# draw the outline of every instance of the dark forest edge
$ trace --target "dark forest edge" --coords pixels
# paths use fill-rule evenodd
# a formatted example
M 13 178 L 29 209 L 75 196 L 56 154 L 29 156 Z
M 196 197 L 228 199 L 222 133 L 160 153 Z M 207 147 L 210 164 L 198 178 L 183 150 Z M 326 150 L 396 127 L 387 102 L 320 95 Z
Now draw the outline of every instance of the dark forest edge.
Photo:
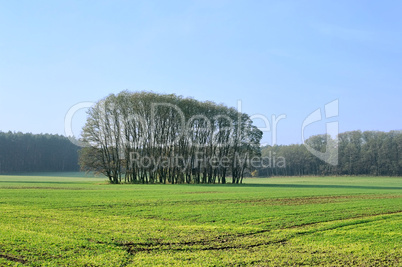
M 261 158 L 265 159 L 264 165 L 256 168 L 247 168 L 244 175 L 258 177 L 283 176 L 307 176 L 311 175 L 324 176 L 352 175 L 389 176 L 402 176 L 402 131 L 383 132 L 377 131 L 352 131 L 339 134 L 338 139 L 338 153 L 339 163 L 336 167 L 328 164 L 312 155 L 303 145 L 298 144 L 261 147 Z M 4 132 L 0 132 L 0 174 L 16 173 L 65 172 L 77 172 L 81 169 L 78 164 L 78 157 L 79 147 L 71 143 L 66 137 L 59 135 Z M 326 135 L 311 136 L 307 141 L 312 147 L 325 152 L 326 142 Z M 277 159 L 281 157 L 285 158 L 285 164 Z
M 335 144 L 337 149 L 338 164 L 334 166 L 321 160 L 309 152 L 304 145 L 299 144 L 275 146 L 266 146 L 261 149 L 262 157 L 266 159 L 265 166 L 258 167 L 252 172 L 253 176 L 259 176 L 263 177 L 272 176 L 306 176 L 310 175 L 325 176 L 352 175 L 389 176 L 402 176 L 402 131 L 392 131 L 388 132 L 374 131 L 348 131 L 350 132 L 339 133 L 337 143 L 326 135 L 318 135 L 310 137 L 305 143 L 319 152 L 325 152 L 328 145 Z M 281 165 L 277 163 L 278 158 L 283 158 L 287 161 L 285 165 Z
M 71 143 L 69 139 L 61 135 L 45 134 L 38 134 L 15 132 L 8 131 L 10 132 L 0 132 L 0 173 L 12 173 L 43 172 L 75 172 L 79 171 L 78 156 L 79 147 Z

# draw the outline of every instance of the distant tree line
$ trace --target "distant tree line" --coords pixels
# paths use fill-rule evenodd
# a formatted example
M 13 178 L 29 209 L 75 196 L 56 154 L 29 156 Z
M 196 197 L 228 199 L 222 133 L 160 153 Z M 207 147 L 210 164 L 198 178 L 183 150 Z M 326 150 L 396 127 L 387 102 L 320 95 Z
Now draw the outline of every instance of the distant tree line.
M 43 172 L 52 171 L 56 172 L 73 171 L 79 171 L 78 158 L 78 147 L 70 142 L 68 138 L 59 135 L 43 134 L 36 134 L 16 132 L 0 132 L 0 173 L 25 172 Z
M 227 107 L 210 102 L 202 102 L 173 95 L 159 95 L 151 93 L 134 93 L 123 92 L 116 96 L 112 95 L 98 102 L 89 112 L 88 120 L 83 132 L 85 147 L 81 150 L 67 138 L 59 135 L 4 132 L 0 132 L 0 173 L 24 172 L 67 171 L 79 171 L 79 162 L 82 170 L 102 173 L 108 177 L 112 183 L 128 182 L 135 183 L 226 183 L 229 176 L 232 183 L 241 183 L 244 176 L 260 176 L 349 175 L 396 176 L 402 176 L 402 131 L 381 132 L 377 131 L 352 131 L 339 134 L 337 142 L 326 135 L 317 135 L 309 138 L 305 143 L 315 150 L 322 152 L 337 148 L 338 165 L 331 165 L 311 154 L 302 144 L 259 147 L 262 134 L 252 123 L 248 115 Z
M 327 148 L 332 149 L 336 146 L 338 153 L 338 165 L 334 166 L 327 163 L 321 160 L 309 152 L 304 145 L 292 145 L 270 146 L 263 147 L 261 152 L 264 163 L 257 167 L 253 175 L 262 177 L 271 176 L 291 176 L 314 175 L 361 175 L 384 176 L 402 176 L 402 131 L 392 131 L 388 132 L 372 131 L 350 131 L 338 135 L 338 142 L 325 135 L 318 135 L 310 137 L 306 142 L 309 146 L 318 151 L 325 152 Z
M 147 92 L 141 92 L 133 93 L 125 91 L 117 95 L 112 94 L 96 103 L 88 112 L 87 122 L 83 129 L 82 141 L 86 146 L 81 150 L 80 163 L 82 170 L 99 172 L 108 177 L 111 183 L 127 182 L 132 183 L 225 183 L 229 175 L 233 183 L 241 183 L 248 165 L 248 158 L 259 155 L 262 132 L 253 125 L 249 116 L 234 109 L 208 101 L 202 102 L 189 98 L 184 98 L 172 94 L 166 95 Z

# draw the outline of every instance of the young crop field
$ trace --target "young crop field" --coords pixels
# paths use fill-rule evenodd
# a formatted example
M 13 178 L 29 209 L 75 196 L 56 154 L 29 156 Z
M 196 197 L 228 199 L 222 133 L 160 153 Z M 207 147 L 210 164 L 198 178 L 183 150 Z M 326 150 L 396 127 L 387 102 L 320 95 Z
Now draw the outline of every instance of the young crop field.
M 56 174 L 44 176 L 0 176 L 0 266 L 188 266 L 252 266 L 317 265 L 340 266 L 348 265 L 371 266 L 402 266 L 402 177 L 318 177 L 246 178 L 243 185 L 141 185 L 135 184 L 109 185 L 104 178 L 82 177 L 73 174 L 68 177 Z

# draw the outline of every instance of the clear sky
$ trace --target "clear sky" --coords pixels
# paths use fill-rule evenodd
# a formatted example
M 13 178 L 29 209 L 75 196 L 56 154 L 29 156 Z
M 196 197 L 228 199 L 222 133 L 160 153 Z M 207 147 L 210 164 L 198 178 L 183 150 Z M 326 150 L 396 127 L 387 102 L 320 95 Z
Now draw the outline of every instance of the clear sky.
M 402 1 L 325 1 L 321 0 L 235 1 L 202 0 L 196 1 L 53 1 L 18 1 L 0 0 L 0 131 L 64 134 L 64 121 L 67 111 L 78 102 L 97 101 L 111 93 L 117 93 L 123 90 L 138 91 L 146 90 L 162 93 L 172 93 L 201 100 L 208 100 L 234 107 L 242 100 L 242 111 L 251 115 L 260 113 L 271 121 L 271 131 L 264 134 L 263 143 L 272 143 L 272 116 L 287 115 L 277 125 L 277 144 L 301 143 L 301 124 L 310 113 L 334 100 L 339 99 L 339 116 L 330 120 L 339 121 L 339 132 L 355 130 L 376 130 L 385 131 L 402 129 Z M 73 127 L 78 135 L 85 118 L 85 110 L 80 110 L 73 119 Z M 320 134 L 325 132 L 326 119 L 308 127 L 307 134 Z M 261 119 L 255 119 L 256 125 L 263 126 Z

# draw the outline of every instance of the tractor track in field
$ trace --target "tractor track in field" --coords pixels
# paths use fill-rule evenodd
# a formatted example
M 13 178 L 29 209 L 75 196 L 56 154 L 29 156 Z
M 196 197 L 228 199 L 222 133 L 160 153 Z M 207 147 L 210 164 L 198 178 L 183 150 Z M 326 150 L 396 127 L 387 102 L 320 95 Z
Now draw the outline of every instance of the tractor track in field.
M 229 200 L 225 202 L 232 203 L 247 203 L 257 205 L 264 205 L 268 204 L 273 205 L 299 205 L 320 204 L 324 204 L 342 202 L 350 200 L 359 199 L 363 200 L 366 199 L 370 200 L 371 199 L 387 199 L 402 198 L 402 195 L 387 195 L 389 194 L 381 195 L 375 195 L 375 196 L 368 194 L 361 195 L 346 195 L 324 196 L 305 197 L 283 198 L 271 198 L 253 199 L 233 200 Z
M 361 219 L 363 221 L 357 221 L 346 222 L 339 225 L 325 227 L 322 229 L 317 229 L 302 231 L 291 234 L 285 238 L 263 242 L 258 242 L 253 244 L 243 245 L 230 245 L 231 242 L 235 242 L 244 237 L 255 236 L 273 231 L 268 229 L 256 231 L 254 232 L 228 236 L 220 236 L 213 239 L 182 242 L 162 242 L 158 241 L 152 242 L 132 243 L 134 242 L 114 244 L 123 247 L 131 254 L 135 254 L 139 252 L 166 251 L 211 251 L 237 249 L 249 249 L 257 247 L 277 244 L 284 245 L 288 243 L 292 239 L 299 236 L 317 233 L 340 228 L 372 222 L 374 220 L 364 220 L 364 218 L 401 213 L 402 211 L 396 211 L 394 212 L 389 212 L 380 214 L 364 216 L 358 216 L 353 218 L 349 218 L 346 220 Z M 293 226 L 281 229 L 282 230 L 305 227 L 322 223 L 327 223 L 339 221 L 343 221 L 343 219 L 339 220 L 335 220 L 324 222 L 318 222 L 303 224 L 304 225 Z
M 26 264 L 29 262 L 25 260 L 17 257 L 5 254 L 1 254 L 0 252 L 0 258 L 3 258 L 9 261 L 17 262 L 19 263 Z

